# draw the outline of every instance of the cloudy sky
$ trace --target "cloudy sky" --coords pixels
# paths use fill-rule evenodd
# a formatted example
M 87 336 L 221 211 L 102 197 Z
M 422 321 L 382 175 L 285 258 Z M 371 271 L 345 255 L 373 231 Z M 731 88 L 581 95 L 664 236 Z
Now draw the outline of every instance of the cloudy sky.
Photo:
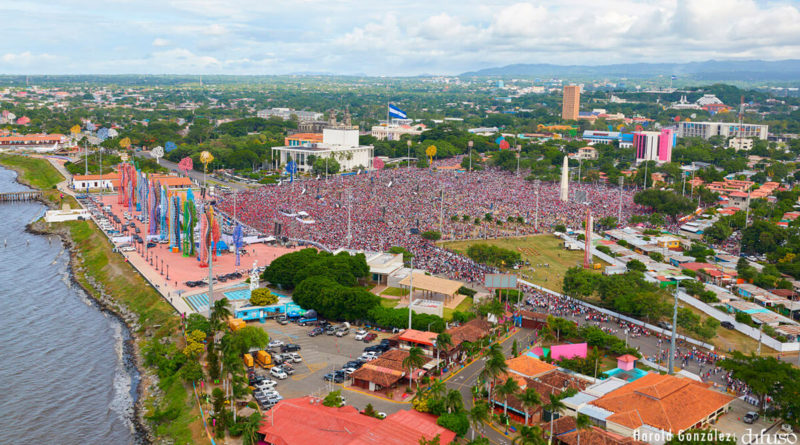
M 280 74 L 297 72 L 360 73 L 372 75 L 454 74 L 470 70 L 516 63 L 597 64 L 644 61 L 655 62 L 679 62 L 715 59 L 800 59 L 800 5 L 799 1 L 713 0 L 567 0 L 526 2 L 474 0 L 106 0 L 101 2 L 78 0 L 1 0 L 0 17 L 4 17 L 0 56 L 0 73 L 61 74 L 87 73 Z

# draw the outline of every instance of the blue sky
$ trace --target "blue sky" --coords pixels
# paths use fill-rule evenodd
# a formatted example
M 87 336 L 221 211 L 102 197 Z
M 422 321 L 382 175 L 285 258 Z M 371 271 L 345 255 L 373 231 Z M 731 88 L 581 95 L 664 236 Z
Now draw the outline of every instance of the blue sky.
M 134 73 L 171 74 L 281 74 L 297 72 L 359 73 L 377 75 L 454 74 L 470 70 L 516 63 L 599 64 L 626 62 L 679 62 L 715 59 L 800 59 L 800 1 L 714 0 L 570 0 L 533 2 L 450 0 L 388 2 L 344 0 L 106 0 L 102 2 L 77 0 L 4 0 L 0 2 L 4 38 L 0 42 L 0 73 L 25 74 Z

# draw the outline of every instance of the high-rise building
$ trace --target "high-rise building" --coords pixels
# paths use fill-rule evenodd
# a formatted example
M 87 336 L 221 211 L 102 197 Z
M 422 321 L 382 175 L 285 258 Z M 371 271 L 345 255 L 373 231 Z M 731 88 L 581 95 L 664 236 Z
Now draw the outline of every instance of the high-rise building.
M 768 136 L 768 125 L 752 124 L 742 124 L 741 126 L 737 123 L 709 122 L 680 122 L 678 126 L 678 137 L 700 137 L 704 139 L 708 139 L 713 136 L 753 138 L 754 137 L 762 140 L 766 140 Z
M 580 86 L 571 85 L 569 86 L 564 86 L 563 90 L 562 113 L 562 120 L 577 120 L 578 118 L 580 106 Z
M 671 154 L 675 141 L 675 135 L 672 129 L 663 129 L 659 132 L 653 131 L 644 131 L 634 133 L 633 144 L 636 154 L 636 163 L 647 161 L 655 161 L 660 164 L 662 163 L 671 162 Z

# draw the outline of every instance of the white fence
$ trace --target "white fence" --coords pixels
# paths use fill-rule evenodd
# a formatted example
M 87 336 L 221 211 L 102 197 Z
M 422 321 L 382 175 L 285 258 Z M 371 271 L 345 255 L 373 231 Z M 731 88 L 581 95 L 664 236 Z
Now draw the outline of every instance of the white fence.
M 569 299 L 577 303 L 601 313 L 617 318 L 636 325 L 642 326 L 653 332 L 661 333 L 662 335 L 671 336 L 671 331 L 641 321 L 615 312 L 607 309 L 596 306 L 580 300 L 574 299 L 546 288 L 537 285 L 521 279 L 518 281 L 523 284 L 561 298 Z M 678 334 L 677 337 L 687 342 L 713 351 L 715 346 L 695 339 Z

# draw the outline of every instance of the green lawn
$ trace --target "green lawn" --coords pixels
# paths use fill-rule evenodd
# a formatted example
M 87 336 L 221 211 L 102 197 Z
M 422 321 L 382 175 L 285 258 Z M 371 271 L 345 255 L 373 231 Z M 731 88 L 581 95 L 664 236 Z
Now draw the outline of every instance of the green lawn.
M 562 292 L 564 274 L 568 268 L 583 264 L 583 251 L 569 251 L 562 248 L 563 243 L 561 239 L 549 234 L 543 234 L 524 237 L 486 240 L 455 241 L 440 243 L 444 247 L 465 254 L 468 247 L 473 244 L 488 244 L 512 250 L 520 253 L 523 260 L 529 261 L 531 265 L 518 270 L 510 269 L 508 273 L 513 273 L 526 280 L 555 291 Z M 546 263 L 549 267 L 544 266 Z
M 443 310 L 443 318 L 447 321 L 451 320 L 453 312 L 457 311 L 462 312 L 467 312 L 471 311 L 473 304 L 473 299 L 468 297 L 458 304 L 455 309 L 451 309 L 446 307 Z
M 383 295 L 399 297 L 408 295 L 408 291 L 409 290 L 400 288 L 392 287 L 387 287 L 382 293 L 381 291 L 381 295 Z
M 54 186 L 65 179 L 48 161 L 40 158 L 34 158 L 25 156 L 4 154 L 0 156 L 0 164 L 13 168 L 20 173 L 20 179 L 25 183 L 42 190 L 49 190 L 54 188 Z
M 395 308 L 399 302 L 401 300 L 397 299 L 385 298 L 381 298 L 381 306 L 385 307 L 386 308 Z

